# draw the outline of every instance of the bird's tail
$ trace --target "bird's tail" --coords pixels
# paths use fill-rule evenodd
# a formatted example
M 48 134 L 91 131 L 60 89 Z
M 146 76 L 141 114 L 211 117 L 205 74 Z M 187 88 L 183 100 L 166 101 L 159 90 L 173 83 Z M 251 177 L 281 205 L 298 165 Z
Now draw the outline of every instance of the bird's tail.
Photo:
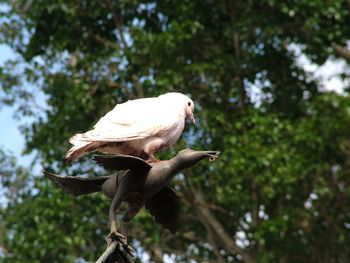
M 65 156 L 66 160 L 67 158 L 67 163 L 69 164 L 75 160 L 92 151 L 97 148 L 98 142 L 91 142 L 82 140 L 83 134 L 77 134 L 71 138 L 70 137 L 69 142 L 74 145 L 73 147 L 69 149 Z

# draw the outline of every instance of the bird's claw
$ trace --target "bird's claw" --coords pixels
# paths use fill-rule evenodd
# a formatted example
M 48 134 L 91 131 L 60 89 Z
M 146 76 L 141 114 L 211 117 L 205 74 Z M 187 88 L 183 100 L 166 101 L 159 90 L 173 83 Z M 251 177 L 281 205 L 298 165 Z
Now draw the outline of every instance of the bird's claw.
M 118 232 L 112 232 L 105 238 L 107 243 L 107 247 L 109 247 L 114 240 L 121 244 L 123 248 L 126 252 L 132 256 L 134 256 L 135 251 L 131 246 L 126 243 L 126 239 L 127 239 L 125 236 Z
M 124 245 L 128 244 L 124 241 L 126 241 L 126 237 L 120 233 L 118 232 L 112 232 L 105 238 L 108 246 L 112 243 L 113 240 L 115 240 L 123 244 Z
M 129 254 L 132 256 L 134 256 L 135 250 L 129 245 L 124 245 L 124 250 Z

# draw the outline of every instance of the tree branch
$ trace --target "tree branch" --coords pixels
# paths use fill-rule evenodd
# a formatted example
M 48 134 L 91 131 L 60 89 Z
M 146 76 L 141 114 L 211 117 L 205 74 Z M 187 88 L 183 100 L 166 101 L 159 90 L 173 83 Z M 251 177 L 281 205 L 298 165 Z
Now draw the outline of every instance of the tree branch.
M 106 2 L 108 6 L 112 12 L 113 14 L 113 18 L 116 29 L 116 30 L 121 41 L 123 45 L 123 46 L 124 51 L 127 47 L 128 49 L 128 45 L 124 37 L 123 33 L 121 29 L 123 22 L 123 21 L 121 16 L 118 17 L 118 9 L 111 1 L 107 0 Z
M 227 234 L 225 230 L 221 224 L 215 217 L 211 212 L 210 210 L 202 206 L 197 206 L 198 210 L 201 214 L 207 221 L 221 240 L 225 246 L 229 249 L 231 249 L 236 253 L 242 256 L 242 257 L 245 261 L 250 263 L 255 262 L 255 261 L 251 255 L 238 246 L 232 238 Z M 201 202 L 205 202 L 204 199 L 203 195 L 200 191 L 196 191 L 195 193 L 194 191 L 194 199 L 197 201 Z
M 252 221 L 254 226 L 260 225 L 259 224 L 259 211 L 258 194 L 258 186 L 254 179 L 253 178 L 251 183 L 252 193 L 252 200 L 253 204 L 252 213 Z
M 217 262 L 220 263 L 225 263 L 226 261 L 224 257 L 220 254 L 220 250 L 217 245 L 217 241 L 214 236 L 213 230 L 210 227 L 207 221 L 203 218 L 201 218 L 201 221 L 205 228 L 206 228 L 207 232 L 208 239 L 209 239 L 211 244 L 213 248 L 214 253 L 217 259 Z
M 115 49 L 119 48 L 118 44 L 113 42 L 98 35 L 92 35 L 93 38 L 97 41 L 105 45 L 106 46 L 108 46 Z
M 137 92 L 137 94 L 139 98 L 143 98 L 144 96 L 143 86 L 142 84 L 139 80 L 138 76 L 136 74 L 132 74 L 131 79 L 132 77 L 132 79 L 135 84 L 135 88 Z
M 185 233 L 181 233 L 184 238 L 195 241 L 196 242 L 206 243 L 208 241 L 203 238 L 201 238 L 196 235 L 192 232 L 183 232 Z M 200 221 L 200 219 L 197 220 Z
M 168 247 L 165 249 L 168 253 L 172 253 L 178 255 L 182 255 L 187 258 L 190 259 L 194 260 L 198 262 L 207 263 L 216 263 L 217 261 L 206 259 L 208 260 L 203 259 L 203 257 L 195 256 L 193 255 L 189 255 L 183 251 L 175 249 L 173 249 Z
M 165 262 L 163 260 L 163 254 L 162 250 L 159 246 L 155 244 L 153 247 L 152 252 L 153 259 L 155 263 L 161 263 Z
M 230 214 L 227 210 L 220 206 L 212 204 L 206 203 L 197 202 L 195 203 L 201 206 L 203 206 L 211 210 L 218 211 L 220 212 L 231 219 L 232 220 L 236 221 L 237 219 Z
M 231 220 L 235 221 L 238 219 L 233 216 L 227 210 L 220 206 L 215 204 L 204 203 L 202 202 L 196 201 L 196 205 L 204 206 L 205 207 L 211 210 L 218 211 L 220 212 L 231 219 Z M 178 192 L 178 195 L 187 206 L 189 206 L 191 205 L 191 201 L 187 199 L 186 198 L 181 192 Z M 193 204 L 193 199 L 192 202 Z
M 331 45 L 335 52 L 340 56 L 346 60 L 347 60 L 348 63 L 350 63 L 350 50 L 347 49 L 333 42 Z

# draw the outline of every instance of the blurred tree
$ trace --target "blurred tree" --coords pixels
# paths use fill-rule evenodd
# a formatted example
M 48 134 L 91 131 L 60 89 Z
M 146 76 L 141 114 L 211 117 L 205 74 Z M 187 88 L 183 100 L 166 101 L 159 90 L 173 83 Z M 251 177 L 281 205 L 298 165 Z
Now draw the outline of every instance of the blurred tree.
M 103 174 L 87 156 L 71 167 L 66 167 L 63 157 L 69 146 L 67 140 L 73 134 L 86 130 L 117 103 L 133 98 L 156 95 L 169 91 L 188 92 L 197 104 L 198 126 L 188 126 L 183 140 L 161 156 L 165 159 L 184 146 L 205 149 L 221 150 L 222 154 L 214 165 L 201 164 L 173 181 L 180 192 L 183 206 L 182 226 L 177 236 L 171 236 L 154 223 L 147 212 L 140 213 L 131 224 L 131 236 L 135 245 L 148 252 L 152 262 L 162 262 L 165 253 L 178 262 L 347 262 L 350 256 L 350 187 L 349 153 L 350 103 L 348 92 L 341 95 L 324 91 L 311 75 L 296 63 L 295 47 L 301 50 L 314 64 L 321 65 L 331 56 L 340 55 L 346 59 L 350 12 L 347 1 L 323 1 L 319 0 L 287 1 L 266 0 L 262 1 L 148 1 L 120 0 L 86 1 L 82 0 L 40 1 L 7 0 L 2 2 L 9 9 L 1 13 L 0 39 L 18 52 L 16 60 L 7 63 L 0 73 L 1 93 L 0 103 L 19 105 L 17 116 L 29 115 L 36 119 L 32 124 L 23 128 L 27 141 L 26 152 L 37 152 L 37 159 L 44 168 L 71 174 Z M 2 252 L 0 262 L 76 262 L 80 258 L 92 262 L 104 247 L 103 238 L 106 234 L 108 201 L 99 194 L 74 199 L 41 177 L 28 171 L 7 207 L 1 209 Z M 48 108 L 38 107 L 36 100 L 40 91 L 44 93 Z M 12 191 L 15 186 L 6 178 L 5 191 Z M 14 171 L 11 177 L 16 182 L 22 174 Z

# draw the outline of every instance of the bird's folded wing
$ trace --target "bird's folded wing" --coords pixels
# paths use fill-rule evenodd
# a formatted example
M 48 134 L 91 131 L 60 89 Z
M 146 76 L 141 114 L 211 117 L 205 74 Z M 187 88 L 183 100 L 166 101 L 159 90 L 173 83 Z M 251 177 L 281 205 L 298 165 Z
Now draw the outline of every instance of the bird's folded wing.
M 122 125 L 110 123 L 105 123 L 105 125 L 93 130 L 87 132 L 83 134 L 79 134 L 79 140 L 89 142 L 118 142 L 134 140 L 139 139 L 143 139 L 152 136 L 152 133 L 149 133 L 143 129 L 141 129 L 138 127 L 127 127 Z
M 145 206 L 150 212 L 154 217 L 156 222 L 162 225 L 166 229 L 167 229 L 174 234 L 178 231 L 180 212 L 180 203 L 179 199 L 174 190 L 167 186 L 166 186 L 156 194 L 147 200 Z
M 178 121 L 179 121 L 177 112 L 172 109 L 164 110 L 164 107 L 160 104 L 155 103 L 154 100 L 149 100 L 144 99 L 148 102 L 141 107 L 134 100 L 123 104 L 118 105 L 110 112 L 105 115 L 94 127 L 94 129 L 81 135 L 79 140 L 84 141 L 106 141 L 110 142 L 127 141 L 152 137 L 157 136 L 161 136 L 165 134 L 175 127 Z
M 104 121 L 103 125 L 100 125 L 93 130 L 82 134 L 81 141 L 102 141 L 117 142 L 134 140 L 147 138 L 156 136 L 160 137 L 164 134 L 166 134 L 177 125 L 177 120 L 168 116 L 168 117 L 160 118 L 163 116 L 156 116 L 154 117 L 140 117 L 138 120 L 133 122 L 128 125 L 123 125 L 110 121 Z
M 100 125 L 104 125 L 105 122 L 119 124 L 117 125 L 131 126 L 136 123 L 141 119 L 143 119 L 148 116 L 156 114 L 162 106 L 160 106 L 156 98 L 146 98 L 142 99 L 139 99 L 126 102 L 122 104 L 118 104 L 95 124 L 94 128 L 98 128 Z

